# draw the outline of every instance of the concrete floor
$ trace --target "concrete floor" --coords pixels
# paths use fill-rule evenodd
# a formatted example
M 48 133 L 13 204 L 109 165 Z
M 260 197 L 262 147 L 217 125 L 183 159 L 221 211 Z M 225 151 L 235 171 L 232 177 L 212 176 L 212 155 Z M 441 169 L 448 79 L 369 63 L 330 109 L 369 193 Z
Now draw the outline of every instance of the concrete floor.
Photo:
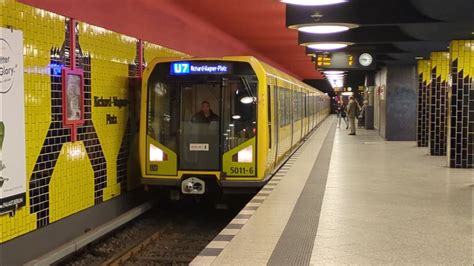
M 287 246 L 289 257 L 292 250 L 303 248 L 308 251 L 311 259 L 301 264 L 323 265 L 358 264 L 363 265 L 378 264 L 434 264 L 473 265 L 473 188 L 474 170 L 446 168 L 446 157 L 429 157 L 427 148 L 417 148 L 415 142 L 386 142 L 373 131 L 358 130 L 358 136 L 347 136 L 348 130 L 337 128 L 328 173 L 318 224 L 307 223 L 308 232 L 317 227 L 313 247 Z M 214 257 L 197 257 L 193 264 L 231 265 L 265 265 L 278 249 L 275 249 L 292 214 L 326 136 L 335 125 L 335 119 L 331 116 L 300 150 L 298 159 L 291 162 L 281 181 L 270 185 L 275 187 L 262 203 L 250 203 L 259 208 L 255 211 L 243 210 L 246 215 L 252 217 L 237 222 L 244 225 L 239 229 L 225 229 L 220 235 L 232 234 L 232 240 L 226 243 L 218 241 L 210 244 L 224 249 Z
M 473 188 L 474 170 L 447 169 L 446 157 L 433 157 L 428 155 L 428 149 L 416 147 L 416 142 L 386 142 L 372 131 L 359 130 L 358 136 L 348 136 L 345 130 L 339 129 L 336 134 L 317 236 L 314 245 L 311 264 L 431 264 L 472 265 L 473 261 Z

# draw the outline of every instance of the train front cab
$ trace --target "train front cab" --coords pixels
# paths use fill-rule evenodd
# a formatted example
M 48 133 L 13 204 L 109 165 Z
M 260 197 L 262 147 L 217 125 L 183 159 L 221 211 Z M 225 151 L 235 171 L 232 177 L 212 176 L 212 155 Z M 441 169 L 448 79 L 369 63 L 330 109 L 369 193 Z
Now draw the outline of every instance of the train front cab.
M 264 82 L 259 82 L 259 77 L 265 77 L 263 68 L 255 59 L 248 57 L 230 59 L 192 59 L 188 60 L 164 59 L 154 60 L 145 71 L 143 80 L 141 110 L 140 137 L 140 156 L 143 184 L 179 188 L 184 194 L 202 194 L 216 184 L 220 187 L 259 187 L 264 184 L 266 157 L 266 121 L 259 121 L 266 113 Z M 213 114 L 213 119 L 202 119 L 201 108 L 208 103 Z

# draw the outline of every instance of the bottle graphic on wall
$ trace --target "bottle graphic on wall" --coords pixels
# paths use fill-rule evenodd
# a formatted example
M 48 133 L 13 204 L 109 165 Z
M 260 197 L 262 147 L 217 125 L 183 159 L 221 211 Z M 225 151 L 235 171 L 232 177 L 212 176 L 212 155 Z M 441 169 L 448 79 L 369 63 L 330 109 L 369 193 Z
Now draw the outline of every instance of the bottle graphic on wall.
M 4 164 L 3 163 L 3 145 L 5 134 L 5 127 L 3 121 L 0 121 L 0 188 L 2 187 L 5 181 L 8 181 L 8 179 L 3 177 L 3 170 L 6 168 Z

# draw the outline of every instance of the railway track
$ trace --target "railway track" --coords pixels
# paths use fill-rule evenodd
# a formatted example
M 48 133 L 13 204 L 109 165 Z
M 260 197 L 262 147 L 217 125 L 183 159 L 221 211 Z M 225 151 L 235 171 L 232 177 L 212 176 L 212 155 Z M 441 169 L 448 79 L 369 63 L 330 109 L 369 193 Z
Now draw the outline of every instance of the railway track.
M 148 213 L 117 231 L 89 246 L 79 254 L 66 261 L 59 263 L 61 265 L 179 265 L 188 265 L 211 240 L 231 221 L 250 199 L 250 196 L 233 198 L 228 209 L 216 209 L 213 205 L 206 203 L 168 203 L 157 206 Z

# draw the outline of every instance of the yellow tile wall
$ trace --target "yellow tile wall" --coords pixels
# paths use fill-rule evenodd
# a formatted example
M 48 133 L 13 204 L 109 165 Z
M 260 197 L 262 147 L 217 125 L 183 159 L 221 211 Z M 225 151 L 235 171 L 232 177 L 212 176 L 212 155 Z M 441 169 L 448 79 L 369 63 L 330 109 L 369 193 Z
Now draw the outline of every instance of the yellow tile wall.
M 51 117 L 52 85 L 49 66 L 51 59 L 50 53 L 53 48 L 61 48 L 65 38 L 65 18 L 61 16 L 22 4 L 12 0 L 0 0 L 0 27 L 10 26 L 24 33 L 25 103 L 27 190 L 27 205 L 16 212 L 14 216 L 0 215 L 0 244 L 32 231 L 38 229 L 37 215 L 30 206 L 29 183 L 52 121 Z M 129 68 L 137 56 L 136 39 L 81 22 L 77 25 L 79 29 L 79 43 L 84 55 L 91 58 L 91 76 L 90 80 L 92 97 L 116 97 L 127 100 L 129 96 Z M 49 210 L 47 220 L 52 223 L 85 209 L 94 206 L 94 171 L 86 149 L 86 141 L 78 141 L 74 143 L 67 142 L 62 145 L 48 186 Z M 117 161 L 127 128 L 128 114 L 128 107 L 96 107 L 92 106 L 92 121 L 100 144 L 100 148 L 107 162 L 106 173 L 106 186 L 103 190 L 103 200 L 106 201 L 123 193 L 123 187 L 117 181 Z M 157 57 L 187 56 L 182 53 L 155 44 L 145 43 L 144 56 L 148 62 Z M 106 124 L 106 114 L 117 116 L 118 124 Z M 132 181 L 138 184 L 136 171 L 128 170 L 132 173 L 128 178 L 128 182 Z M 134 161 L 130 159 L 132 169 Z

